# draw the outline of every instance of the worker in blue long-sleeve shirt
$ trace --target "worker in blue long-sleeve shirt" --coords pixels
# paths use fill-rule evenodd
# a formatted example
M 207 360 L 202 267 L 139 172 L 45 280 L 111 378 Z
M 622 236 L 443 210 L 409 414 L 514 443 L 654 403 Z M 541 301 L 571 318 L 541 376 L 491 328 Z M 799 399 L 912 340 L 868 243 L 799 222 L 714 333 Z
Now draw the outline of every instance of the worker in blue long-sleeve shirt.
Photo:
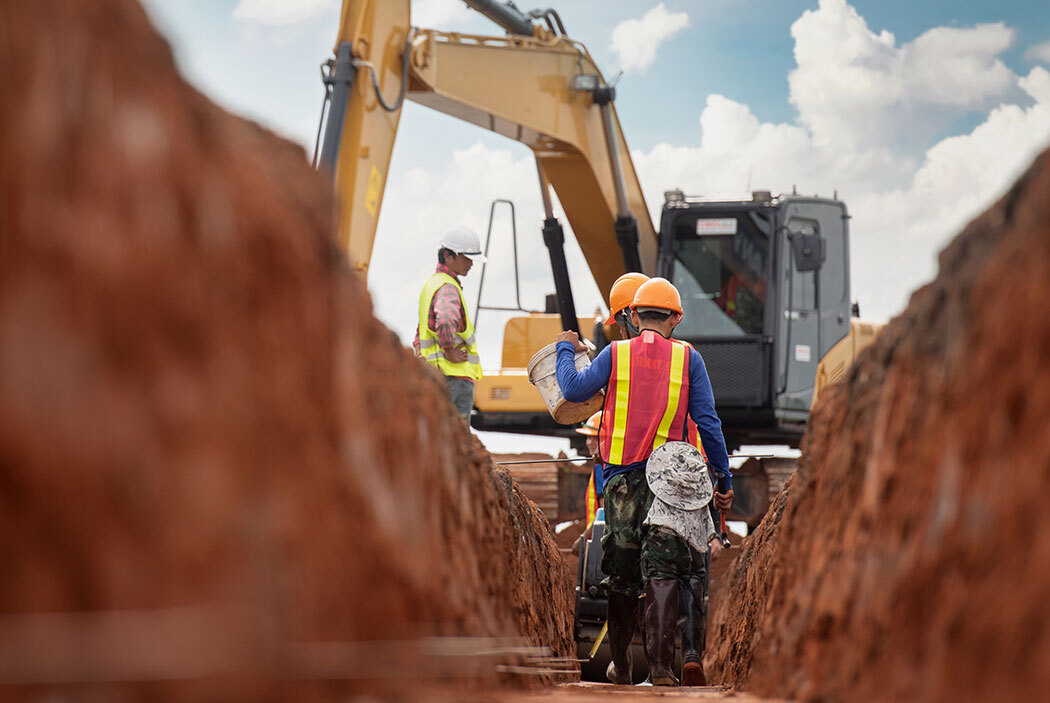
M 640 285 L 631 306 L 633 324 L 640 329 L 639 337 L 610 344 L 584 371 L 576 372 L 574 354 L 581 345 L 575 331 L 558 334 L 556 376 L 565 399 L 579 402 L 589 398 L 602 388 L 607 388 L 599 436 L 600 454 L 604 463 L 606 531 L 603 541 L 602 570 L 607 574 L 609 639 L 613 657 L 606 674 L 613 683 L 631 683 L 630 644 L 637 618 L 638 596 L 642 591 L 644 570 L 646 605 L 644 621 L 650 650 L 650 670 L 654 685 L 678 685 L 671 669 L 677 623 L 679 578 L 689 572 L 691 561 L 689 545 L 670 529 L 642 526 L 653 497 L 645 477 L 645 464 L 653 449 L 669 441 L 686 440 L 686 417 L 694 419 L 718 487 L 714 500 L 716 508 L 729 510 L 733 496 L 728 457 L 706 369 L 697 351 L 669 337 L 683 316 L 678 290 L 667 280 L 657 277 Z

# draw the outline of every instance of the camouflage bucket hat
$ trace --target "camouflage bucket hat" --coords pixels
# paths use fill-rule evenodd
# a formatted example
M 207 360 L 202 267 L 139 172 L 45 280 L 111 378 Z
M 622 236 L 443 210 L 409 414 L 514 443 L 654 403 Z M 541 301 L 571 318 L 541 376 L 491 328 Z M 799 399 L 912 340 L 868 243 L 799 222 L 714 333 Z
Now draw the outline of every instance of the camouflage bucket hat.
M 684 510 L 696 510 L 706 505 L 713 498 L 713 486 L 707 466 L 702 454 L 697 448 L 685 442 L 668 442 L 654 450 L 647 461 L 646 470 L 647 481 L 654 494 L 661 500 L 673 507 Z

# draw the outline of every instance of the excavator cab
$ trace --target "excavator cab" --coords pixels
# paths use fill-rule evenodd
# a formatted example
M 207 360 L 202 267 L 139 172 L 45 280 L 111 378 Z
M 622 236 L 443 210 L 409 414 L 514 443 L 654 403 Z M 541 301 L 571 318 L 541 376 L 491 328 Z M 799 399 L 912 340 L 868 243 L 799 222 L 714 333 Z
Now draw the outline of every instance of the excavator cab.
M 768 192 L 757 192 L 747 200 L 704 200 L 673 191 L 667 193 L 660 228 L 658 274 L 672 281 L 681 293 L 685 315 L 674 336 L 693 344 L 705 360 L 729 446 L 772 443 L 798 446 L 813 397 L 817 364 L 831 348 L 850 332 L 850 314 L 846 207 L 842 201 L 793 195 L 772 197 Z

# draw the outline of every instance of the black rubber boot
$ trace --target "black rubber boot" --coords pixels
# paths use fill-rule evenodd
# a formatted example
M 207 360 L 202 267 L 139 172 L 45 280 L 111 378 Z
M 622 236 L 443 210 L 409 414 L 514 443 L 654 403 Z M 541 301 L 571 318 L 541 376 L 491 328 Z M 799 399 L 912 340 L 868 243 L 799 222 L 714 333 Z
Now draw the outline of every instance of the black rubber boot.
M 707 605 L 706 598 L 709 569 L 709 553 L 700 554 L 693 549 L 693 571 L 682 579 L 679 595 L 679 627 L 681 634 L 683 668 L 682 673 L 682 686 L 706 686 L 706 681 L 702 667 L 702 660 L 705 646 Z
M 642 645 L 647 664 L 647 671 L 646 676 L 641 685 L 652 685 L 652 679 L 651 670 L 648 668 L 651 661 L 651 657 L 648 642 L 647 632 L 643 621 L 643 626 L 640 628 L 641 632 Z M 640 605 L 643 610 L 643 619 L 644 621 L 645 604 L 645 600 L 641 599 Z
M 607 608 L 608 636 L 612 659 L 606 671 L 607 678 L 614 684 L 629 685 L 633 684 L 632 673 L 631 643 L 633 639 L 638 617 L 638 597 L 628 596 L 614 592 L 609 592 Z
M 650 580 L 646 593 L 646 606 L 644 621 L 649 652 L 651 678 L 654 686 L 678 686 L 679 682 L 672 669 L 674 657 L 675 636 L 678 623 L 679 583 L 677 579 Z

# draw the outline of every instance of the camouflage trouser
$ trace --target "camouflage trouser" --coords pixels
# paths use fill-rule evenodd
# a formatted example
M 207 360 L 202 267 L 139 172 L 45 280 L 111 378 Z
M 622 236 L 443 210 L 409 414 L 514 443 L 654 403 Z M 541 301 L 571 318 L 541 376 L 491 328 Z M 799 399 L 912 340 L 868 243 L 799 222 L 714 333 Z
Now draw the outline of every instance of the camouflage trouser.
M 651 580 L 678 579 L 687 575 L 691 571 L 692 565 L 691 551 L 687 542 L 670 529 L 662 526 L 648 527 L 643 547 L 641 563 L 646 582 Z
M 604 503 L 606 527 L 602 540 L 603 553 L 602 570 L 607 575 L 603 582 L 608 589 L 629 596 L 638 596 L 644 591 L 643 568 L 646 580 L 676 578 L 689 572 L 691 559 L 688 545 L 671 531 L 659 527 L 651 529 L 643 525 L 653 499 L 653 495 L 646 481 L 644 470 L 634 470 L 615 476 L 606 483 L 604 489 Z
M 605 531 L 602 537 L 602 570 L 607 575 L 602 583 L 610 590 L 628 596 L 638 596 L 642 591 L 640 560 L 644 537 L 642 523 L 654 498 L 647 484 L 644 470 L 633 470 L 615 476 L 606 482 L 604 488 Z

